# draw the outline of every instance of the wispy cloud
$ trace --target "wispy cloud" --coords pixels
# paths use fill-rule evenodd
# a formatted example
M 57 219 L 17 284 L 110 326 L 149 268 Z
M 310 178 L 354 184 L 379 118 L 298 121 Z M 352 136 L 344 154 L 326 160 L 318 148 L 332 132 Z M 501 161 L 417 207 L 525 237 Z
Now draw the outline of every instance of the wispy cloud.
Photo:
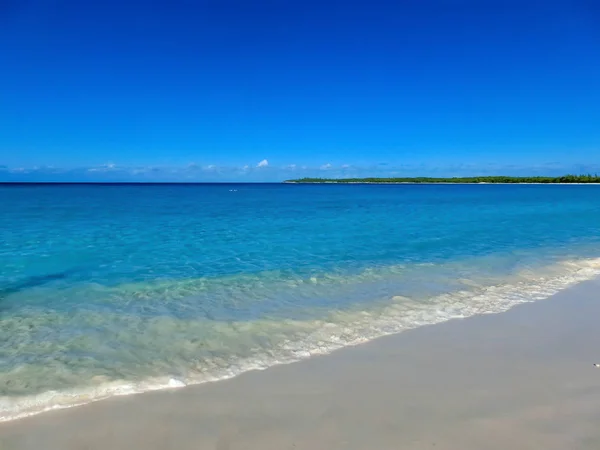
M 224 166 L 214 164 L 202 165 L 195 163 L 179 166 L 127 166 L 112 162 L 98 166 L 71 168 L 63 168 L 47 166 L 21 167 L 11 167 L 0 164 L 0 181 L 82 181 L 99 182 L 103 181 L 158 182 L 216 182 L 237 181 L 241 182 L 280 181 L 292 178 L 311 177 L 325 177 L 329 178 L 344 177 L 427 176 L 524 175 L 559 175 L 567 173 L 600 173 L 600 165 L 586 164 L 562 164 L 558 162 L 541 163 L 534 165 L 516 165 L 459 163 L 446 165 L 414 164 L 380 164 L 364 165 L 323 163 L 312 166 L 308 165 L 288 164 L 280 166 L 270 165 L 266 159 L 254 165 Z
M 119 170 L 119 169 L 114 163 L 110 162 L 109 163 L 96 167 L 91 167 L 87 169 L 90 172 L 106 172 L 115 170 Z

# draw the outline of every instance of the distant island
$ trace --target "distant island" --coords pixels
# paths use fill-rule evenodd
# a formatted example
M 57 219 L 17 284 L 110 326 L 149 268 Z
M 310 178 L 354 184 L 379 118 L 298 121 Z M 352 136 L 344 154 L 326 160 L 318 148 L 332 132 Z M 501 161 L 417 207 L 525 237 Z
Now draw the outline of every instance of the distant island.
M 542 176 L 528 177 L 494 176 L 464 177 L 452 177 L 448 178 L 424 177 L 382 178 L 305 178 L 288 180 L 284 183 L 313 184 L 325 183 L 344 184 L 394 184 L 398 183 L 421 184 L 447 183 L 466 184 L 559 184 L 600 183 L 600 176 L 588 174 L 589 175 L 566 175 L 558 177 L 546 177 Z

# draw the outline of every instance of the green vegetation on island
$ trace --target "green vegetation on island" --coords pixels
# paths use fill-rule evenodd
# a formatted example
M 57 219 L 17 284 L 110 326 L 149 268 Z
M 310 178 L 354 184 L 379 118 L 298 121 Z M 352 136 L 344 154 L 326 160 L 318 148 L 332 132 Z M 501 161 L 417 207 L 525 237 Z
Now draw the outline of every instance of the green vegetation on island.
M 461 177 L 440 178 L 436 177 L 414 177 L 392 178 L 341 178 L 337 179 L 321 178 L 304 178 L 286 181 L 286 183 L 338 183 L 342 184 L 363 183 L 421 183 L 425 184 L 432 183 L 468 183 L 472 184 L 485 183 L 515 183 L 513 184 L 524 183 L 561 184 L 584 183 L 600 183 L 600 176 L 588 174 L 589 175 L 566 175 L 558 177 L 539 176 L 527 177 L 495 176 Z

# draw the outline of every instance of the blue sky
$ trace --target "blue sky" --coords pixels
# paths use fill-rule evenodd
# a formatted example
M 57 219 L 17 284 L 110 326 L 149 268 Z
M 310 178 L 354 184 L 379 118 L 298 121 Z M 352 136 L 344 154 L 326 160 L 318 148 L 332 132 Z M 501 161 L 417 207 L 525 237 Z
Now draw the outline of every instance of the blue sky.
M 327 0 L 213 1 L 93 1 L 3 0 L 0 6 L 0 180 L 73 181 L 274 181 L 300 176 L 380 176 L 508 174 L 557 174 L 600 169 L 600 2 L 593 0 L 461 0 L 331 1 Z

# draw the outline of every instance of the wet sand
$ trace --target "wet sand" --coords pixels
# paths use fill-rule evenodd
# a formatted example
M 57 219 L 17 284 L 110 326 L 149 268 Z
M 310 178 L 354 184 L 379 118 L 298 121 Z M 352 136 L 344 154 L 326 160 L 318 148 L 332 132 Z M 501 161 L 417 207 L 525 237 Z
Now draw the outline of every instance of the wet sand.
M 188 449 L 245 450 L 322 449 L 434 449 L 471 450 L 518 449 L 600 449 L 600 370 L 592 365 L 600 360 L 600 280 L 592 280 L 566 290 L 549 299 L 519 306 L 505 313 L 484 315 L 416 329 L 304 361 L 241 375 L 234 379 L 184 388 L 113 399 L 0 424 L 0 449 L 94 450 L 99 449 Z

